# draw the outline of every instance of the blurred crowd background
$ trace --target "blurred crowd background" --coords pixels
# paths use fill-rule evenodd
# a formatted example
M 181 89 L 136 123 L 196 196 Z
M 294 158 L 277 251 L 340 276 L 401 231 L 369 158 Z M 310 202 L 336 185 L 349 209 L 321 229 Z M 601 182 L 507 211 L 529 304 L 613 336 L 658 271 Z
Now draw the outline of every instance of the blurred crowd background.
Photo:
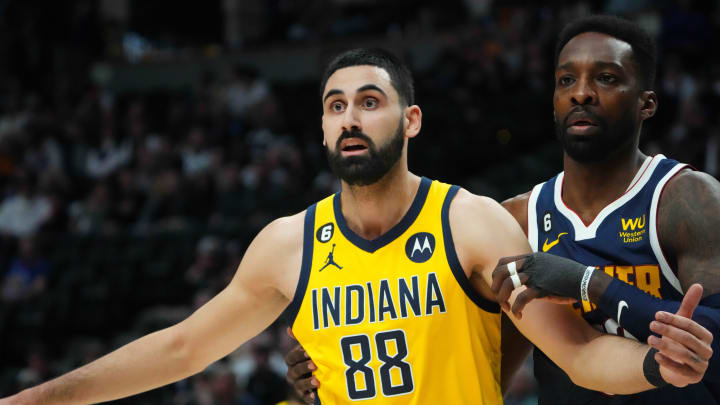
M 660 100 L 658 114 L 646 124 L 641 147 L 647 154 L 662 153 L 717 176 L 720 171 L 720 55 L 720 1 L 667 0 L 548 2 L 476 0 L 209 0 L 201 2 L 122 0 L 78 0 L 61 2 L 0 0 L 0 396 L 54 377 L 142 335 L 182 320 L 226 285 L 253 235 L 273 218 L 295 213 L 340 187 L 329 171 L 321 144 L 319 78 L 323 65 L 339 51 L 358 46 L 384 46 L 403 56 L 415 73 L 417 100 L 424 113 L 422 134 L 410 143 L 410 170 L 501 200 L 523 192 L 561 170 L 561 153 L 552 124 L 553 54 L 556 35 L 565 23 L 588 13 L 612 13 L 634 19 L 658 39 L 660 54 L 656 89 Z M 196 377 L 117 403 L 140 404 L 272 404 L 292 397 L 284 379 L 283 353 L 293 344 L 279 323 Z M 511 405 L 536 404 L 531 365 L 521 371 L 505 403 Z

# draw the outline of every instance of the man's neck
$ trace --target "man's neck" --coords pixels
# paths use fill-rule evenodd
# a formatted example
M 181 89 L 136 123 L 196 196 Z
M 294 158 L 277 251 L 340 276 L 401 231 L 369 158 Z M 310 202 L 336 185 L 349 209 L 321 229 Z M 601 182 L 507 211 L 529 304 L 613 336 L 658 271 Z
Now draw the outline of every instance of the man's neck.
M 599 213 L 602 209 L 625 193 L 647 156 L 635 147 L 631 151 L 616 155 L 606 161 L 590 164 L 580 163 L 572 159 L 565 153 L 564 158 L 564 175 L 562 191 L 562 198 L 566 205 L 577 213 L 587 223 L 591 222 Z
M 351 230 L 365 239 L 372 240 L 382 235 L 399 223 L 411 206 L 419 187 L 420 177 L 411 173 L 407 169 L 399 170 L 393 168 L 380 180 L 372 185 L 364 186 L 350 186 L 343 182 L 341 197 L 342 214 Z

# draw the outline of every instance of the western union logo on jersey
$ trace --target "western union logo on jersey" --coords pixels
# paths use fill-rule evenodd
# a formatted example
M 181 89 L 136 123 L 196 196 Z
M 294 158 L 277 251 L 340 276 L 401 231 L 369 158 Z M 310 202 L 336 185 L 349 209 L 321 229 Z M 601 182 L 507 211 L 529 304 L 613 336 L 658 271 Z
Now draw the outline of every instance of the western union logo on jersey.
M 622 227 L 624 231 L 628 231 L 628 227 L 631 231 L 635 231 L 635 229 L 643 229 L 645 226 L 645 214 L 641 217 L 633 218 L 629 219 L 621 218 Z
M 646 221 L 646 216 L 644 215 L 640 217 L 625 219 L 627 218 L 621 218 L 622 231 L 619 232 L 619 236 L 623 243 L 633 243 L 642 241 L 645 234 L 647 230 L 645 229 Z
M 356 284 L 341 286 L 316 288 L 311 291 L 311 295 L 314 330 L 350 325 L 356 325 L 366 322 L 372 323 L 401 318 L 427 316 L 446 312 L 446 306 L 437 276 L 434 272 L 426 274 L 428 278 L 421 280 L 417 274 L 409 278 L 399 278 L 392 282 L 386 279 L 374 283 Z

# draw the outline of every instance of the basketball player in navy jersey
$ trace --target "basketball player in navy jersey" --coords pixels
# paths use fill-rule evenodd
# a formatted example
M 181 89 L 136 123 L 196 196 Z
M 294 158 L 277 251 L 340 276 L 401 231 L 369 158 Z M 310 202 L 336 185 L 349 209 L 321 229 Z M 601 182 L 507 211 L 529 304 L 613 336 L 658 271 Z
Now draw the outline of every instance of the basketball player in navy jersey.
M 520 282 L 532 287 L 519 294 L 511 310 L 520 315 L 524 304 L 537 297 L 560 296 L 576 299 L 575 308 L 590 323 L 605 331 L 645 342 L 656 348 L 670 348 L 685 337 L 681 334 L 659 337 L 653 335 L 664 331 L 663 326 L 652 320 L 664 321 L 667 312 L 676 312 L 684 293 L 692 283 L 701 283 L 705 295 L 691 318 L 717 336 L 720 330 L 720 183 L 710 176 L 661 155 L 645 156 L 638 147 L 643 122 L 655 114 L 659 102 L 652 89 L 656 58 L 655 45 L 648 35 L 632 22 L 609 16 L 594 16 L 571 23 L 561 33 L 556 49 L 554 106 L 557 135 L 564 148 L 564 172 L 503 204 L 525 229 L 535 254 L 517 262 L 509 270 L 503 259 L 494 274 L 494 289 L 502 303 Z M 539 404 L 720 404 L 720 369 L 717 340 L 713 343 L 714 353 L 703 381 L 684 388 L 669 387 L 627 396 L 612 396 L 578 387 L 538 349 L 534 350 L 535 372 L 539 387 Z M 656 357 L 660 363 L 670 361 L 658 353 Z
M 720 211 L 720 184 L 712 178 L 662 156 L 647 157 L 638 148 L 642 122 L 655 114 L 658 102 L 652 87 L 655 73 L 656 49 L 650 37 L 634 24 L 614 17 L 594 16 L 574 22 L 564 29 L 557 44 L 556 57 L 556 87 L 554 100 L 557 134 L 564 148 L 564 173 L 524 194 L 503 202 L 503 206 L 514 216 L 526 233 L 534 250 L 574 259 L 584 265 L 562 266 L 542 255 L 516 263 L 517 283 L 523 282 L 532 287 L 518 296 L 513 312 L 520 316 L 523 304 L 534 298 L 548 295 L 576 297 L 581 302 L 580 286 L 588 266 L 597 266 L 588 284 L 589 301 L 574 304 L 587 321 L 607 332 L 635 338 L 666 349 L 676 343 L 668 336 L 647 339 L 651 332 L 664 332 L 662 322 L 652 331 L 648 328 L 657 311 L 675 312 L 687 288 L 696 281 L 704 286 L 704 300 L 693 318 L 717 335 L 719 305 L 720 281 L 716 268 L 720 267 L 720 238 L 716 231 L 720 226 L 716 213 Z M 539 350 L 535 350 L 536 377 L 540 387 L 539 404 L 718 404 L 716 355 L 712 360 L 704 381 L 682 389 L 669 387 L 628 396 L 612 396 L 578 387 Z M 504 384 L 527 355 L 530 345 L 511 325 L 503 325 L 503 380 Z M 287 355 L 289 381 L 309 399 L 309 392 L 318 382 L 306 374 L 315 367 L 299 347 Z M 501 303 L 516 288 L 504 260 L 496 271 L 495 286 Z M 671 361 L 658 353 L 658 362 Z M 679 342 L 688 336 L 674 335 Z M 659 314 L 658 321 L 666 320 L 665 315 Z

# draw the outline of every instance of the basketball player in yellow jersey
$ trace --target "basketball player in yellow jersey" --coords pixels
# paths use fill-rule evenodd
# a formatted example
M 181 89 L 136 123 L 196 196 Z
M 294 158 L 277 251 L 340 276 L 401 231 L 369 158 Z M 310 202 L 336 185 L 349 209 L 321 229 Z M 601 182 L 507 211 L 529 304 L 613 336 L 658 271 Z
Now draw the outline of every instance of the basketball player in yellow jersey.
M 343 181 L 342 192 L 317 203 L 302 213 L 272 222 L 252 241 L 232 281 L 223 291 L 181 323 L 139 339 L 87 365 L 58 378 L 5 399 L 0 404 L 81 404 L 112 400 L 167 384 L 197 373 L 270 325 L 284 310 L 291 316 L 293 330 L 318 366 L 316 373 L 322 384 L 315 399 L 324 404 L 341 404 L 363 399 L 365 404 L 501 404 L 499 384 L 499 312 L 490 292 L 491 274 L 500 257 L 531 252 L 528 242 L 514 219 L 495 201 L 409 173 L 407 166 L 407 139 L 417 136 L 421 126 L 421 109 L 413 103 L 411 74 L 394 56 L 380 50 L 353 50 L 339 56 L 329 67 L 323 81 L 323 133 L 331 167 Z M 682 386 L 699 381 L 705 372 L 701 364 L 688 364 L 709 346 L 708 338 L 694 336 L 663 354 L 677 363 L 660 367 L 649 354 L 649 347 L 623 338 L 599 334 L 567 307 L 536 300 L 526 305 L 521 319 L 509 315 L 518 329 L 582 386 L 611 393 L 631 393 L 654 388 L 650 380 Z
M 323 382 L 320 397 L 322 403 L 335 404 L 355 400 L 374 399 L 375 403 L 470 403 L 501 404 L 500 379 L 500 307 L 474 291 L 457 258 L 449 225 L 449 206 L 459 188 L 424 178 L 419 179 L 414 176 L 409 179 L 416 190 L 409 207 L 397 224 L 376 238 L 368 239 L 355 232 L 343 215 L 342 193 L 328 197 L 309 209 L 305 226 L 308 260 L 301 273 L 298 294 L 288 310 L 294 334 L 306 347 L 319 367 L 315 376 Z M 479 382 L 457 390 L 448 390 L 444 380 Z M 352 149 L 350 145 L 368 145 L 361 137 L 340 142 L 344 149 Z M 443 363 L 453 365 L 450 370 L 432 366 Z

